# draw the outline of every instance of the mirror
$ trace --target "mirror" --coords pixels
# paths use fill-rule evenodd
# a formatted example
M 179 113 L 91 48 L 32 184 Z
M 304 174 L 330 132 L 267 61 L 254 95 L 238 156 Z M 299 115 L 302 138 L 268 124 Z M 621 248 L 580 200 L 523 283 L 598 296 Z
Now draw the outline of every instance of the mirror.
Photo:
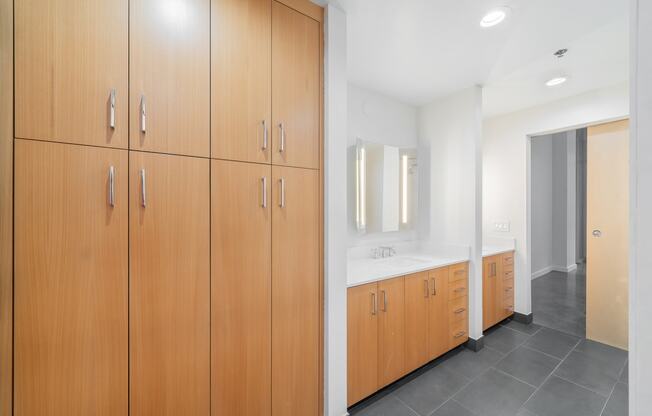
M 349 171 L 355 175 L 349 180 L 349 184 L 355 188 L 355 208 L 354 217 L 357 231 L 363 233 L 395 232 L 413 228 L 416 221 L 417 208 L 418 172 L 416 148 L 402 148 L 363 141 L 358 139 L 355 148 L 355 165 Z

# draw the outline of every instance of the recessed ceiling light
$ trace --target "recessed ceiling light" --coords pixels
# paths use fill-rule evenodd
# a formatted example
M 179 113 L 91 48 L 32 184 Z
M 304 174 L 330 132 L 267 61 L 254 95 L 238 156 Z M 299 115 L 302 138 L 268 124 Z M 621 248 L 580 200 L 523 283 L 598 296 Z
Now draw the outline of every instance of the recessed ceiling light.
M 566 82 L 568 78 L 564 77 L 556 77 L 549 80 L 545 83 L 546 86 L 551 87 L 560 85 Z
M 480 25 L 485 28 L 494 26 L 504 21 L 507 16 L 507 8 L 501 8 L 495 9 L 489 12 L 484 16 L 480 22 Z

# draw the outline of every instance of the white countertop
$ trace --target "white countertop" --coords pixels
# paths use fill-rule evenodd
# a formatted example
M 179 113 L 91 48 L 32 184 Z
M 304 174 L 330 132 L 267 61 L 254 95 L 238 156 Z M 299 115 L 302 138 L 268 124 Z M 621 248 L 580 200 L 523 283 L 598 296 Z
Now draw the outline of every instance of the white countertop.
M 496 255 L 508 252 L 515 251 L 514 247 L 504 246 L 484 245 L 482 251 L 482 256 L 485 257 Z
M 400 255 L 384 258 L 375 259 L 373 258 L 359 258 L 349 260 L 348 264 L 347 281 L 348 287 L 358 286 L 364 284 L 392 278 L 437 268 L 468 261 L 468 256 L 462 255 L 442 255 L 442 256 L 420 253 L 406 253 Z

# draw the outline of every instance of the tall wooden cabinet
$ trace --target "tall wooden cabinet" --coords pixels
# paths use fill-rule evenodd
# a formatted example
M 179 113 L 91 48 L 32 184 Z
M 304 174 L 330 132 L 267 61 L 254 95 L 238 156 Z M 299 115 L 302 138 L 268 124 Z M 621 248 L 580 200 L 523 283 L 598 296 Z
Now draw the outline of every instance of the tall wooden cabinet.
M 25 0 L 15 2 L 15 137 L 121 148 L 128 148 L 127 112 L 128 104 L 128 0 L 56 0 L 44 2 L 37 0 Z
M 15 178 L 14 305 L 13 326 L 14 380 L 0 379 L 0 392 L 14 391 L 14 415 L 87 415 L 320 416 L 323 412 L 322 143 L 322 47 L 323 9 L 307 0 L 48 0 L 22 0 L 15 3 Z M 384 334 L 390 340 L 397 326 L 388 319 Z M 392 367 L 397 366 L 396 351 L 384 350 Z
M 172 414 L 208 414 L 210 402 L 209 394 L 210 364 L 209 342 L 210 332 L 210 226 L 209 161 L 205 159 L 159 154 L 132 152 L 130 157 L 129 233 L 130 237 L 130 355 L 131 415 Z
M 14 342 L 14 415 L 128 415 L 128 174 L 127 151 L 16 139 L 15 145 Z

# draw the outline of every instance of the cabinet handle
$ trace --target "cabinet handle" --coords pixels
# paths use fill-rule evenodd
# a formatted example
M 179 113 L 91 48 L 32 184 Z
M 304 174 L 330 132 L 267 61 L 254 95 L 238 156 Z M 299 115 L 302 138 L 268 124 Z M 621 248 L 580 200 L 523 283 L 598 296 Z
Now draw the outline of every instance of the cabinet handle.
M 372 294 L 371 292 L 372 302 L 372 309 L 371 313 L 372 315 L 376 315 L 377 313 L 377 303 L 376 294 L 374 291 Z
M 431 279 L 433 284 L 433 289 L 432 294 L 434 297 L 437 293 L 436 286 L 436 279 L 432 278 L 434 279 Z
M 263 135 L 263 141 L 262 150 L 267 150 L 268 146 L 268 134 L 267 121 L 265 120 L 262 121 Z
M 505 292 L 509 292 L 514 288 L 511 287 L 509 287 L 505 289 Z
M 115 121 L 116 116 L 115 112 L 116 100 L 116 89 L 112 88 L 110 92 L 110 117 L 109 124 L 111 129 L 115 129 Z
M 453 338 L 459 338 L 465 335 L 466 333 L 465 331 L 461 331 L 459 332 L 453 336 L 455 337 Z
M 145 169 L 141 169 L 140 171 L 141 189 L 141 205 L 144 209 L 147 205 L 146 196 L 146 173 Z
M 423 297 L 428 298 L 429 296 L 429 281 L 427 279 L 424 281 L 425 296 Z
M 385 290 L 381 291 L 383 300 L 383 307 L 382 311 L 385 312 L 387 312 L 387 298 Z
M 263 208 L 267 208 L 267 177 L 262 177 L 261 179 L 262 193 L 262 206 Z
M 496 263 L 492 263 L 491 266 L 491 276 L 494 277 L 498 274 L 497 273 Z
M 461 269 L 463 270 L 458 270 L 453 274 L 458 275 L 465 273 L 465 270 Z
M 279 180 L 280 186 L 280 201 L 279 206 L 282 208 L 284 208 L 286 204 L 285 197 L 285 180 L 286 179 L 282 178 Z
M 282 153 L 285 151 L 285 131 L 284 124 L 282 123 L 279 124 L 280 133 L 280 137 L 279 152 Z
M 455 314 L 459 314 L 463 313 L 466 309 L 464 308 L 460 308 L 454 311 Z
M 115 170 L 114 166 L 110 166 L 109 169 L 109 191 L 108 195 L 109 205 L 112 207 L 116 206 L 115 205 L 115 199 L 114 186 Z
M 146 98 L 144 94 L 141 97 L 141 115 L 140 119 L 141 123 L 141 131 L 142 133 L 146 133 Z
M 465 288 L 463 287 L 459 288 L 458 288 L 453 291 L 456 293 L 460 293 L 465 291 Z

